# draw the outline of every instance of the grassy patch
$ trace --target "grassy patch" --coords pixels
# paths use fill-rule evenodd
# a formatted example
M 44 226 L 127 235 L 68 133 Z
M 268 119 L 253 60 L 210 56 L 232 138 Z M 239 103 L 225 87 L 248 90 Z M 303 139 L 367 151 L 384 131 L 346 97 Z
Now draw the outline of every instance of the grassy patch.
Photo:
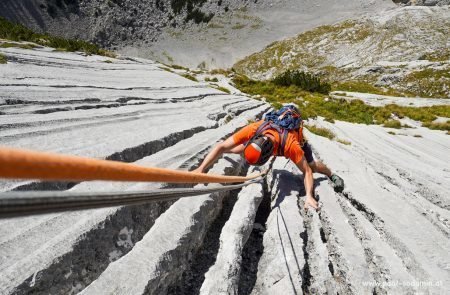
M 225 92 L 229 94 L 231 93 L 229 89 L 226 88 L 221 86 L 218 86 L 215 88 L 221 91 Z
M 32 44 L 28 44 L 14 43 L 6 42 L 1 44 L 0 43 L 0 48 L 10 48 L 12 47 L 17 48 L 28 49 L 32 49 L 36 47 L 37 46 Z
M 450 87 L 450 73 L 448 69 L 439 70 L 431 68 L 427 68 L 422 70 L 413 72 L 405 77 L 402 81 L 403 84 L 409 84 L 412 92 L 413 92 L 417 95 L 424 97 L 446 97 L 449 95 L 448 90 Z
M 193 81 L 198 82 L 198 81 L 195 77 L 191 75 L 186 73 L 187 74 L 181 74 L 181 76 L 185 78 Z
M 107 63 L 113 63 L 113 61 L 111 60 L 105 60 L 102 62 Z
M 166 67 L 158 67 L 161 69 L 168 72 L 173 73 L 174 73 L 170 68 Z
M 360 81 L 352 80 L 354 81 L 337 82 L 333 83 L 332 88 L 333 91 L 345 91 L 354 92 L 369 93 L 381 95 L 399 96 L 400 97 L 407 96 L 411 95 L 411 94 L 398 91 L 394 89 L 388 88 L 389 89 L 375 87 L 370 83 L 364 81 Z
M 397 120 L 388 120 L 384 122 L 383 126 L 388 128 L 392 128 L 399 129 L 402 127 L 401 122 Z
M 30 29 L 20 24 L 11 22 L 0 16 L 0 38 L 16 41 L 26 41 L 49 47 L 58 48 L 73 52 L 76 51 L 81 51 L 90 54 L 104 55 L 105 56 L 114 57 L 113 53 L 100 48 L 96 45 L 85 41 L 79 40 L 66 39 L 61 37 L 52 36 L 47 34 L 36 33 Z
M 417 108 L 394 105 L 393 104 L 380 107 L 371 106 L 366 104 L 361 100 L 327 99 L 325 95 L 318 93 L 314 93 L 308 92 L 294 85 L 288 86 L 280 86 L 270 81 L 254 81 L 243 75 L 237 75 L 233 80 L 235 86 L 243 92 L 253 95 L 259 95 L 266 98 L 267 102 L 271 103 L 274 108 L 279 108 L 284 103 L 295 103 L 299 105 L 304 119 L 320 116 L 327 118 L 328 121 L 335 120 L 345 121 L 353 123 L 374 124 L 383 124 L 387 121 L 391 120 L 392 114 L 400 118 L 408 117 L 414 120 L 424 123 L 430 123 L 439 117 L 445 117 L 450 118 L 450 106 L 443 105 Z M 436 125 L 426 124 L 427 126 L 439 127 Z
M 233 26 L 232 27 L 233 30 L 237 30 L 245 28 L 246 25 L 244 24 L 238 24 L 240 23 L 237 24 Z
M 4 55 L 0 53 L 0 64 L 6 64 L 7 62 L 7 57 Z
M 392 131 L 389 131 L 388 134 L 394 135 L 398 135 L 394 132 Z
M 209 72 L 211 75 L 215 75 L 220 74 L 226 76 L 230 74 L 231 72 L 230 70 L 222 69 L 214 69 Z
M 413 137 L 420 138 L 424 137 L 423 136 L 418 134 L 414 134 L 416 135 L 413 135 Z
M 427 60 L 436 62 L 441 61 L 446 61 L 450 60 L 450 49 L 448 48 L 441 48 L 443 49 L 432 52 L 426 53 L 419 58 L 421 60 Z
M 337 139 L 337 143 L 338 142 L 345 145 L 351 145 L 351 142 L 346 140 L 341 139 Z
M 211 78 L 207 77 L 205 79 L 206 82 L 218 82 L 218 78 L 216 77 Z
M 163 57 L 164 55 L 170 63 L 173 63 L 174 60 L 173 59 L 165 50 L 163 53 Z
M 330 130 L 326 128 L 321 127 L 314 125 L 306 125 L 305 127 L 312 133 L 313 133 L 320 136 L 325 137 L 331 140 L 335 138 L 335 134 Z
M 169 66 L 172 67 L 173 69 L 186 70 L 190 70 L 187 68 L 179 65 L 173 64 Z
M 428 122 L 423 123 L 423 126 L 428 128 L 430 129 L 437 130 L 441 130 L 450 131 L 450 120 L 446 121 L 448 122 L 442 122 L 438 123 Z

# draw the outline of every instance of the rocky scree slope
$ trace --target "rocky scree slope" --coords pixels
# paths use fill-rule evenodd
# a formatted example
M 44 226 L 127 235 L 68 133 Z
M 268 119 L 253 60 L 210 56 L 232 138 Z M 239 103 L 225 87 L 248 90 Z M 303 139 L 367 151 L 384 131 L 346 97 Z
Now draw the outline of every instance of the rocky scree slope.
M 449 270 L 450 234 L 449 214 L 450 172 L 448 168 L 450 139 L 444 133 L 420 127 L 401 130 L 402 136 L 393 136 L 383 127 L 337 122 L 333 124 L 319 120 L 315 123 L 328 128 L 352 144 L 346 145 L 306 132 L 316 156 L 329 165 L 346 180 L 346 190 L 341 194 L 334 193 L 325 177 L 316 174 L 315 189 L 322 206 L 321 212 L 303 211 L 304 191 L 302 176 L 293 164 L 282 158 L 276 159 L 266 180 L 232 193 L 212 194 L 174 201 L 0 220 L 0 294 L 97 294 L 107 292 L 117 294 L 370 294 L 417 293 L 440 294 L 450 292 Z M 4 145 L 81 155 L 176 169 L 190 169 L 196 166 L 215 143 L 268 110 L 268 105 L 241 95 L 231 95 L 181 77 L 152 61 L 135 58 L 110 59 L 104 57 L 58 52 L 48 48 L 23 49 L 8 48 L 0 50 L 8 59 L 8 63 L 0 66 L 0 127 L 0 143 Z M 168 186 L 163 184 L 95 182 L 70 183 L 9 182 L 2 181 L 1 191 L 48 189 L 87 191 L 143 190 Z M 213 166 L 210 172 L 244 175 L 258 170 L 246 166 L 238 155 L 226 155 Z
M 330 26 L 322 26 L 292 38 L 274 43 L 263 50 L 247 57 L 233 66 L 235 70 L 256 79 L 269 79 L 287 69 L 298 69 L 316 73 L 332 81 L 344 81 L 357 80 L 381 87 L 392 88 L 410 95 L 450 98 L 450 40 L 450 6 L 428 7 L 409 6 L 389 10 L 375 15 L 347 20 Z
M 448 0 L 394 0 L 395 3 L 397 3 L 405 5 L 413 5 L 434 6 L 439 6 L 450 5 L 450 1 Z
M 322 24 L 329 24 L 356 15 L 375 12 L 395 5 L 391 0 L 378 0 L 372 1 L 352 0 L 338 1 L 330 0 L 310 1 L 278 0 L 274 1 L 226 0 L 209 1 L 203 0 L 173 0 L 169 1 L 155 0 L 110 0 L 106 1 L 100 0 L 87 1 L 79 0 L 27 0 L 23 1 L 5 0 L 0 2 L 0 16 L 25 24 L 33 29 L 68 38 L 78 38 L 93 42 L 108 49 L 119 49 L 123 52 L 136 56 L 156 58 L 162 62 L 181 64 L 191 67 L 203 66 L 212 67 L 230 67 L 234 62 L 274 41 L 294 35 L 300 32 Z

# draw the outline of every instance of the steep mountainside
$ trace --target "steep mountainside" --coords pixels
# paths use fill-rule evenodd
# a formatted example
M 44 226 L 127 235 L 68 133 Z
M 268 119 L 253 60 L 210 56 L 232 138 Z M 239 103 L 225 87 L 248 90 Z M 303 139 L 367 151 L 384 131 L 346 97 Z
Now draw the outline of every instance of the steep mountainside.
M 347 0 L 343 1 L 329 0 L 312 1 L 302 0 L 278 0 L 274 1 L 226 0 L 209 1 L 203 0 L 174 0 L 170 1 L 154 0 L 94 0 L 90 1 L 76 0 L 2 0 L 0 4 L 0 15 L 27 25 L 35 29 L 66 37 L 88 40 L 110 49 L 119 49 L 123 52 L 144 57 L 152 57 L 165 62 L 181 64 L 191 67 L 204 66 L 228 67 L 244 56 L 261 49 L 268 44 L 322 24 L 329 24 L 352 16 L 375 12 L 394 5 L 391 0 Z
M 378 86 L 391 87 L 416 95 L 430 97 L 450 97 L 450 7 L 422 7 L 412 6 L 388 10 L 371 16 L 348 20 L 329 26 L 322 26 L 292 38 L 273 43 L 260 52 L 249 56 L 234 65 L 235 70 L 257 79 L 268 79 L 288 69 L 299 69 L 320 74 L 333 81 L 361 80 Z
M 0 220 L 0 294 L 238 294 L 448 294 L 450 290 L 449 254 L 450 137 L 442 131 L 436 131 L 418 126 L 402 130 L 335 121 L 335 125 L 318 119 L 315 124 L 326 126 L 347 142 L 330 140 L 305 131 L 316 155 L 346 180 L 346 191 L 336 194 L 324 176 L 316 175 L 315 186 L 322 208 L 319 212 L 305 211 L 303 178 L 296 166 L 282 157 L 277 159 L 265 181 L 230 193 L 216 193 L 149 204 L 67 212 Z M 186 170 L 196 167 L 215 143 L 261 115 L 270 108 L 267 104 L 242 94 L 229 94 L 181 77 L 175 71 L 152 61 L 135 58 L 117 59 L 79 53 L 66 53 L 42 47 L 31 49 L 9 47 L 0 49 L 8 62 L 0 65 L 0 145 L 74 154 L 159 167 Z M 66 190 L 82 192 L 133 191 L 168 187 L 163 184 L 108 182 L 57 183 L 2 181 L 0 190 Z M 220 174 L 242 175 L 259 171 L 245 165 L 240 155 L 225 155 L 209 171 Z

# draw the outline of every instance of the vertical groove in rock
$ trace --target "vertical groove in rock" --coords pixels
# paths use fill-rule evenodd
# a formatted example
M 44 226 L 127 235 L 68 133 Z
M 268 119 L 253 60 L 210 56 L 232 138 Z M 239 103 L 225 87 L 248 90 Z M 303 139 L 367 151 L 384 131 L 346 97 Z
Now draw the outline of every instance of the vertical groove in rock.
M 265 225 L 271 210 L 271 189 L 266 180 L 263 184 L 263 189 L 264 195 L 256 214 L 254 226 L 249 238 L 242 251 L 242 266 L 239 279 L 238 294 L 243 295 L 247 295 L 251 293 L 255 284 L 258 268 L 258 264 L 264 250 L 263 242 L 263 238 L 265 230 Z
M 220 245 L 220 235 L 223 227 L 230 216 L 234 205 L 237 200 L 237 196 L 240 190 L 230 191 L 229 195 L 223 198 L 221 211 L 215 219 L 210 225 L 208 230 L 205 235 L 202 245 L 196 252 L 189 261 L 189 265 L 185 270 L 180 278 L 167 289 L 167 294 L 184 294 L 188 295 L 193 294 L 198 294 L 205 279 L 205 275 L 209 268 L 214 264 Z M 245 166 L 238 175 L 246 175 L 249 166 Z

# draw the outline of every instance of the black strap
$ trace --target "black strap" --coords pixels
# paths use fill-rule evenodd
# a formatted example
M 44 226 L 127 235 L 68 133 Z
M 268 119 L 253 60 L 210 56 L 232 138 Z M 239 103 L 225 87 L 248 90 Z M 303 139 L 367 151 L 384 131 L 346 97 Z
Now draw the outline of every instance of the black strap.
M 278 155 L 280 156 L 284 156 L 284 151 L 287 138 L 289 131 L 277 125 L 271 121 L 264 121 L 258 128 L 255 133 L 253 137 L 247 142 L 246 147 L 252 140 L 252 139 L 261 134 L 265 131 L 269 129 L 274 129 L 278 132 L 280 140 L 280 144 L 278 150 Z
M 280 134 L 280 140 L 281 138 L 280 145 L 278 151 L 278 155 L 283 156 L 284 156 L 285 145 L 287 140 L 288 132 L 289 134 L 288 130 L 284 129 L 283 128 L 283 132 L 284 133 Z
M 252 138 L 257 136 L 259 135 L 266 130 L 272 127 L 272 122 L 268 121 L 264 121 L 258 128 L 255 133 L 255 134 Z

